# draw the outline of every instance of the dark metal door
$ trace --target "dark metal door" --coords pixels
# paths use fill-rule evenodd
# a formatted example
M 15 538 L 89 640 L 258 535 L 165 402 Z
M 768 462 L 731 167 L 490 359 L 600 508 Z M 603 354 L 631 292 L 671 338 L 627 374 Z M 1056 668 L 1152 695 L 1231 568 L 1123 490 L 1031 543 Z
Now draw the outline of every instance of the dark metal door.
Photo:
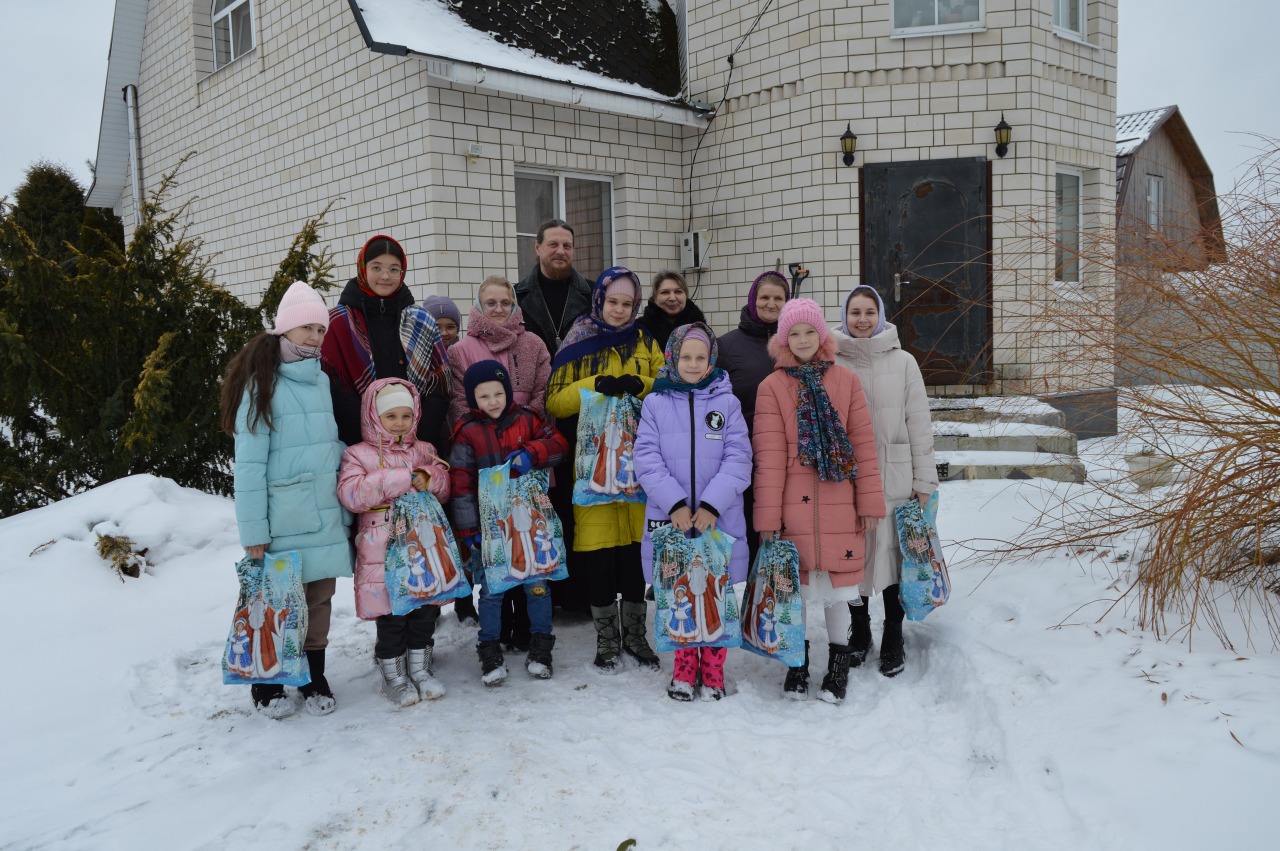
M 883 298 L 889 320 L 897 326 L 902 346 L 918 359 L 927 384 L 985 384 L 991 381 L 991 292 L 990 163 L 984 158 L 868 164 L 861 169 L 862 281 L 876 288 Z

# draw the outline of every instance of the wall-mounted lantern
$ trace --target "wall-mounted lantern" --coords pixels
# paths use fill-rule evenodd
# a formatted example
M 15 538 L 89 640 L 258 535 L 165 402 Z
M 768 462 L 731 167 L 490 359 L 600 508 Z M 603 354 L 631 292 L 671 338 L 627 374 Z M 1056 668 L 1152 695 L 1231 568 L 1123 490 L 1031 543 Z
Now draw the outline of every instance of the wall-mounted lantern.
M 840 145 L 843 156 L 843 162 L 845 166 L 852 166 L 854 162 L 854 157 L 857 147 L 857 136 L 851 130 L 851 125 L 847 124 L 846 130 L 840 137 Z
M 996 141 L 996 153 L 999 158 L 1004 158 L 1008 151 L 1008 147 L 1011 140 L 1011 127 L 1006 121 L 1002 112 L 1001 120 L 994 129 Z

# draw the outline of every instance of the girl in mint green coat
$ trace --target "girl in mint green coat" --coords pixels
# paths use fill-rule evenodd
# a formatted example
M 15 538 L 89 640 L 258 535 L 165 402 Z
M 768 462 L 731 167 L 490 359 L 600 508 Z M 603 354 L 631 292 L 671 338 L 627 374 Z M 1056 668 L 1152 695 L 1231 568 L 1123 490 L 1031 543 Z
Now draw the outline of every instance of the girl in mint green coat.
M 309 617 L 304 646 L 312 682 L 300 689 L 308 712 L 322 716 L 333 711 L 337 703 L 323 673 L 336 577 L 351 577 L 353 561 L 348 531 L 352 516 L 337 502 L 337 476 L 345 445 L 338 438 L 328 379 L 319 366 L 320 345 L 328 324 L 328 311 L 321 296 L 304 282 L 295 282 L 286 293 L 277 312 L 274 330 L 254 337 L 230 363 L 222 387 L 222 428 L 235 439 L 234 489 L 236 515 L 241 542 L 251 558 L 262 558 L 265 552 L 299 551 Z M 278 719 L 295 711 L 281 685 L 251 685 L 254 704 L 262 713 Z

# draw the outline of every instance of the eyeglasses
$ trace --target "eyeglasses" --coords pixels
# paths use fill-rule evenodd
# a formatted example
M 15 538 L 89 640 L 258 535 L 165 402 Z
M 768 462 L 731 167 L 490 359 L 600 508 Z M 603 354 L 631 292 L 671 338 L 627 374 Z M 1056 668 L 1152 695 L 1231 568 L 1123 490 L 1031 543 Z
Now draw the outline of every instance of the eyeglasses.
M 388 275 L 397 277 L 402 274 L 403 270 L 399 267 L 383 267 L 379 265 L 370 265 L 366 270 L 369 275 L 376 276 Z
M 482 306 L 486 311 L 490 311 L 500 307 L 504 310 L 509 310 L 514 307 L 514 302 L 510 300 L 504 300 L 500 301 L 492 300 L 481 301 Z

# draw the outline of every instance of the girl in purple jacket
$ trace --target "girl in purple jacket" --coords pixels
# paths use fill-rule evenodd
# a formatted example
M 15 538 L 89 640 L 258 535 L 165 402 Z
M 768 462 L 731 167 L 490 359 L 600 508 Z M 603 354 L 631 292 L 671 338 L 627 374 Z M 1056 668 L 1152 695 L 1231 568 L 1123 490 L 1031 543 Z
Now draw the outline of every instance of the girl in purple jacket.
M 700 533 L 718 527 L 735 540 L 729 568 L 732 583 L 744 582 L 749 562 L 742 494 L 752 480 L 751 444 L 740 404 L 724 371 L 716 367 L 717 345 L 714 333 L 702 322 L 677 327 L 671 334 L 665 352 L 666 362 L 644 404 L 634 449 L 635 469 L 647 497 L 645 534 L 642 543 L 642 563 L 647 581 L 653 582 L 651 531 L 669 523 L 684 532 L 694 528 Z M 720 699 L 724 694 L 724 648 L 678 649 L 668 695 L 675 700 L 691 701 L 700 680 L 704 699 Z

